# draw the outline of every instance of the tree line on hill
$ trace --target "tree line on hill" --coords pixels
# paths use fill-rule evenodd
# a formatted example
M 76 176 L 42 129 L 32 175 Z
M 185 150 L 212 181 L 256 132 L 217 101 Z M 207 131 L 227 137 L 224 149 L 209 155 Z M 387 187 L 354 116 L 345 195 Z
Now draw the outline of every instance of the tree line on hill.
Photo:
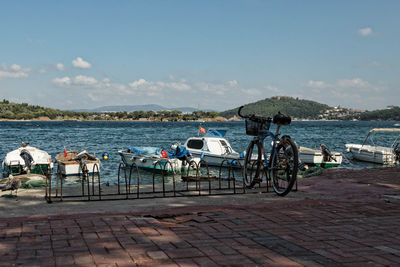
M 400 107 L 396 106 L 388 109 L 369 111 L 368 111 L 361 113 L 358 119 L 363 121 L 378 120 L 382 121 L 386 120 L 391 121 L 400 121 Z
M 150 111 L 116 112 L 107 112 L 103 113 L 89 112 L 81 112 L 40 107 L 36 105 L 30 105 L 26 103 L 19 104 L 10 102 L 4 99 L 0 104 L 0 119 L 5 120 L 37 120 L 41 119 L 60 120 L 143 120 L 166 121 L 184 121 L 207 120 L 218 120 L 229 119 L 237 115 L 238 108 L 233 109 L 218 113 L 218 112 L 195 111 L 191 113 L 184 113 L 178 110 Z M 245 105 L 242 111 L 245 114 L 256 114 L 260 116 L 269 116 L 271 117 L 279 112 L 289 115 L 295 119 L 303 119 L 354 120 L 354 119 L 366 121 L 371 120 L 385 120 L 400 121 L 400 107 L 395 106 L 385 109 L 361 112 L 343 108 L 333 108 L 327 105 L 312 101 L 289 97 L 285 96 L 269 98 Z
M 60 120 L 139 120 L 144 119 L 162 121 L 190 121 L 204 119 L 214 119 L 218 116 L 218 112 L 195 111 L 189 114 L 185 114 L 181 111 L 175 110 L 170 111 L 166 110 L 157 112 L 151 111 L 116 112 L 96 113 L 98 112 L 80 112 L 65 110 L 61 110 L 41 107 L 36 105 L 30 105 L 26 103 L 19 104 L 10 102 L 4 99 L 0 104 L 0 119 L 7 120 L 37 120 L 41 119 Z
M 273 97 L 269 98 L 245 105 L 243 109 L 242 108 L 242 113 L 249 114 L 256 114 L 262 116 L 269 116 L 271 117 L 279 112 L 289 115 L 294 118 L 303 119 L 318 119 L 320 114 L 321 114 L 326 110 L 330 108 L 328 105 L 319 103 L 314 101 L 306 100 L 284 96 L 282 97 Z M 231 117 L 237 115 L 238 108 L 228 110 L 220 113 L 221 116 L 226 117 Z

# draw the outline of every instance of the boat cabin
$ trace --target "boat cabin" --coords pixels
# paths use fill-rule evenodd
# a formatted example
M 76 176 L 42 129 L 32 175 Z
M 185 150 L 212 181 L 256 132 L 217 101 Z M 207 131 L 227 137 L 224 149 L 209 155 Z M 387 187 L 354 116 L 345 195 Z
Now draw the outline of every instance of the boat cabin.
M 229 160 L 242 160 L 238 152 L 234 151 L 227 139 L 224 138 L 227 130 L 215 130 L 209 129 L 206 135 L 193 137 L 188 138 L 184 144 L 189 151 L 193 157 L 198 157 L 206 161 L 208 165 L 220 166 L 224 161 Z
M 200 152 L 209 152 L 213 154 L 219 155 L 228 154 L 234 152 L 231 146 L 227 140 L 223 138 L 215 137 L 191 137 L 186 141 L 185 145 L 189 150 L 190 151 L 196 150 Z

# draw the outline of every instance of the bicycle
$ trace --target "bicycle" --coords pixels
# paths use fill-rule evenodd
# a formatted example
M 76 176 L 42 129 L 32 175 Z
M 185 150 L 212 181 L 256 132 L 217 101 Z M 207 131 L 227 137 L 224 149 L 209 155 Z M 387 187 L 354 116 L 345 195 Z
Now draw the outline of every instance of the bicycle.
M 253 188 L 258 183 L 262 183 L 262 174 L 265 173 L 266 179 L 272 183 L 273 188 L 277 195 L 284 196 L 290 192 L 296 180 L 299 162 L 297 145 L 288 135 L 284 135 L 279 139 L 279 134 L 280 127 L 291 123 L 291 118 L 279 112 L 272 118 L 253 115 L 241 115 L 242 105 L 237 112 L 240 117 L 245 119 L 246 125 L 246 134 L 254 137 L 251 141 L 246 151 L 243 169 L 243 176 L 244 184 L 249 188 Z M 270 154 L 265 151 L 264 143 L 267 137 L 272 138 Z M 277 125 L 275 134 L 269 130 L 271 122 Z M 253 154 L 254 153 L 258 156 L 255 158 Z

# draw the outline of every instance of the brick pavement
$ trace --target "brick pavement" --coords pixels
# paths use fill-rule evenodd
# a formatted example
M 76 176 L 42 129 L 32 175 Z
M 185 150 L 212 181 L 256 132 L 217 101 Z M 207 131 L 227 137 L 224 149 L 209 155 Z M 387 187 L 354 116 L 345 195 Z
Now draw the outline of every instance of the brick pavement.
M 0 218 L 0 266 L 160 266 L 308 266 L 400 266 L 400 173 L 398 168 L 387 170 L 371 170 L 365 173 L 357 172 L 333 171 L 328 175 L 300 181 L 300 190 L 329 195 L 331 199 L 323 198 L 281 201 L 270 201 L 252 206 L 204 207 L 197 207 L 163 210 L 149 214 L 84 214 L 63 216 L 6 218 Z M 374 172 L 374 178 L 368 175 Z

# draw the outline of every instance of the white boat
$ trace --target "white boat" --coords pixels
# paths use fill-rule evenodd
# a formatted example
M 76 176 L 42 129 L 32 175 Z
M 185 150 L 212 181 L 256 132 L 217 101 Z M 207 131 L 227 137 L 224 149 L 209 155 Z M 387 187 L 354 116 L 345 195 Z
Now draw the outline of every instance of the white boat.
M 78 152 L 76 151 L 65 151 L 60 153 L 55 157 L 58 168 L 57 172 L 64 176 L 80 176 L 84 173 L 82 171 L 83 165 L 86 165 L 87 170 L 89 175 L 96 174 L 100 173 L 100 160 L 96 157 L 87 153 L 87 151 Z
M 320 145 L 321 149 L 313 149 L 305 147 L 300 146 L 299 149 L 299 158 L 301 163 L 320 166 L 324 168 L 336 167 L 340 165 L 342 163 L 343 155 L 341 152 L 332 152 L 323 145 Z
M 357 160 L 381 164 L 394 164 L 399 163 L 400 159 L 400 150 L 399 143 L 395 143 L 399 140 L 400 133 L 400 129 L 396 128 L 377 128 L 370 130 L 367 136 L 362 144 L 346 144 L 346 150 L 352 154 L 353 158 Z M 385 146 L 371 145 L 367 145 L 367 142 L 372 141 L 371 138 L 372 134 L 378 132 L 387 132 L 396 133 L 396 137 L 391 145 L 387 147 Z
M 122 162 L 127 166 L 131 166 L 135 164 L 139 168 L 146 170 L 151 171 L 170 173 L 179 173 L 183 170 L 189 168 L 189 162 L 186 160 L 182 160 L 169 154 L 163 150 L 159 148 L 155 147 L 131 147 L 125 151 L 126 150 L 120 150 L 118 151 L 121 157 Z M 201 160 L 198 158 L 193 158 L 188 160 L 194 160 L 196 164 Z
M 197 136 L 188 138 L 184 144 L 185 146 L 193 156 L 198 157 L 202 159 L 210 166 L 221 166 L 222 162 L 228 162 L 238 166 L 242 166 L 244 162 L 244 156 L 235 151 L 230 144 L 228 140 L 224 138 L 227 130 L 217 130 L 209 129 L 204 136 Z
M 51 170 L 53 166 L 52 159 L 50 155 L 47 152 L 31 146 L 27 143 L 22 142 L 21 147 L 6 154 L 6 155 L 2 163 L 3 178 L 7 178 L 10 174 L 14 175 L 28 174 L 30 173 L 35 174 L 46 175 L 49 169 Z

